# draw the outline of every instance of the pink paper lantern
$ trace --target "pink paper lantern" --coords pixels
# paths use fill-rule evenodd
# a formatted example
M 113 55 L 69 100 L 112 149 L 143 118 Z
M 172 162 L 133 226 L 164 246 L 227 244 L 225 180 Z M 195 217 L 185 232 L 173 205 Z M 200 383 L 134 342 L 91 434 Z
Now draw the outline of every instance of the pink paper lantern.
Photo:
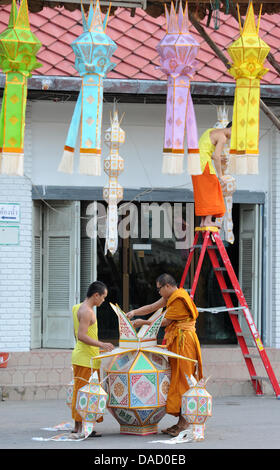
M 196 70 L 198 63 L 196 59 L 199 48 L 199 44 L 189 32 L 187 3 L 184 11 L 180 2 L 178 16 L 172 2 L 170 14 L 165 6 L 167 26 L 166 34 L 157 47 L 160 58 L 160 68 L 168 77 L 168 82 L 164 144 L 163 155 L 163 165 L 162 169 L 163 173 L 167 173 L 174 174 L 183 172 L 185 135 L 187 135 L 188 157 L 188 170 L 191 175 L 201 174 L 200 160 L 199 156 L 197 128 L 195 114 L 191 95 L 190 91 L 191 81 Z

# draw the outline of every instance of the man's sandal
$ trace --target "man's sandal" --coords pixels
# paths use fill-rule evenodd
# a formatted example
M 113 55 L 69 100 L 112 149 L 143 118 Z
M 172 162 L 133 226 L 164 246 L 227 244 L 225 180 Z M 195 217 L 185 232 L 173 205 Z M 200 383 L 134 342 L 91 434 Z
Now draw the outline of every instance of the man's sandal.
M 165 434 L 169 434 L 169 432 L 175 429 L 176 427 L 177 429 L 177 425 L 174 425 L 170 427 L 162 430 L 161 432 Z
M 168 435 L 172 436 L 173 437 L 177 437 L 180 433 L 181 432 L 187 429 L 187 426 L 186 428 L 182 426 L 176 425 L 174 426 L 173 427 L 166 430 Z
M 102 435 L 103 434 L 96 432 L 98 431 L 93 430 L 89 436 L 88 437 L 88 438 L 101 437 Z

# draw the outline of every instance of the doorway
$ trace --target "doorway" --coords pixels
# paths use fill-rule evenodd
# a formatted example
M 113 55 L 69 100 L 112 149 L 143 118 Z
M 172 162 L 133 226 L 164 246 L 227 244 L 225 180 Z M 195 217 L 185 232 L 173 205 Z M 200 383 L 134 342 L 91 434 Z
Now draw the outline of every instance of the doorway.
M 143 222 L 143 212 L 141 216 L 140 204 L 136 205 L 137 209 L 136 214 L 137 218 L 132 221 L 134 229 L 133 237 L 119 238 L 118 251 L 113 255 L 104 253 L 104 240 L 98 237 L 97 260 L 97 278 L 109 286 L 108 301 L 98 309 L 100 315 L 99 330 L 104 338 L 118 340 L 118 324 L 116 316 L 110 306 L 109 302 L 116 303 L 126 312 L 154 302 L 160 298 L 156 288 L 156 280 L 159 275 L 166 272 L 172 275 L 179 284 L 193 239 L 194 227 L 197 222 L 194 216 L 194 208 L 192 203 L 182 204 L 182 226 L 186 221 L 189 228 L 188 239 L 178 246 L 178 239 L 174 222 L 176 218 L 174 214 L 175 208 L 174 204 L 166 203 L 171 211 L 165 221 L 163 212 L 158 220 L 159 225 L 158 236 L 152 236 L 152 210 L 145 214 L 148 219 L 149 233 L 141 230 Z M 222 313 L 218 316 L 205 312 L 201 312 L 197 321 L 197 331 L 201 344 L 236 344 L 236 338 L 228 313 Z M 194 301 L 198 307 L 205 307 L 225 305 L 210 261 L 206 255 L 203 265 Z M 237 277 L 239 273 L 239 217 L 240 208 L 238 204 L 233 204 L 233 217 L 235 236 L 235 244 L 231 244 L 224 242 Z M 186 280 L 185 288 L 190 288 L 194 273 L 193 269 Z M 158 341 L 162 340 L 164 332 L 160 329 Z M 166 227 L 167 219 L 170 222 L 169 233 Z M 137 238 L 135 227 L 136 223 L 138 225 Z

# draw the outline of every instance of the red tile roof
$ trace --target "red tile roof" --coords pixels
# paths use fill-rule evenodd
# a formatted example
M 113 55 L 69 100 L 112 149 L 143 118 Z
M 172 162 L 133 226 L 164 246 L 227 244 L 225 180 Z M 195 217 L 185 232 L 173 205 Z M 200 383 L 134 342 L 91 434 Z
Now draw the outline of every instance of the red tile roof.
M 118 47 L 112 59 L 116 66 L 107 76 L 113 79 L 127 79 L 166 80 L 166 75 L 157 68 L 159 64 L 156 46 L 165 33 L 165 16 L 155 18 L 148 16 L 142 9 L 136 9 L 135 16 L 131 17 L 130 10 L 118 8 L 109 19 L 106 32 L 116 43 Z M 29 14 L 31 29 L 43 44 L 37 55 L 37 59 L 43 66 L 34 71 L 33 74 L 44 75 L 79 76 L 73 65 L 75 58 L 71 45 L 72 41 L 82 33 L 81 12 L 77 10 L 71 12 L 62 8 L 49 8 L 45 7 L 41 12 Z M 208 45 L 191 25 L 190 30 L 200 44 L 198 56 L 199 65 L 193 81 L 202 82 L 233 82 L 233 78 L 228 74 L 225 66 L 216 56 Z M 220 13 L 219 30 L 214 30 L 212 18 L 210 27 L 206 26 L 206 17 L 202 23 L 211 37 L 225 54 L 227 46 L 239 36 L 239 26 L 233 17 Z M 271 52 L 276 60 L 280 61 L 280 14 L 262 16 L 260 27 L 260 36 L 271 48 Z M 269 71 L 262 79 L 262 84 L 280 84 L 280 77 L 269 63 L 265 63 Z M 7 27 L 10 9 L 10 5 L 0 5 L 0 33 Z

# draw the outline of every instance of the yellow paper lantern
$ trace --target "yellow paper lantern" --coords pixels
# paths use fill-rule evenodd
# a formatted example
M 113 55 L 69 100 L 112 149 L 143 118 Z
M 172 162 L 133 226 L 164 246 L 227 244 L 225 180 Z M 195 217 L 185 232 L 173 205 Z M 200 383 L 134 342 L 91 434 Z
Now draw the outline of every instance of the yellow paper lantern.
M 236 86 L 233 111 L 231 143 L 230 153 L 231 157 L 231 167 L 234 173 L 239 174 L 258 174 L 259 138 L 259 120 L 260 98 L 260 80 L 268 70 L 263 65 L 266 58 L 270 50 L 269 46 L 258 36 L 261 12 L 259 16 L 258 25 L 255 24 L 254 11 L 252 2 L 250 2 L 247 12 L 243 28 L 240 26 L 240 37 L 229 46 L 228 52 L 233 61 L 232 67 L 229 69 L 229 73 L 236 79 Z

